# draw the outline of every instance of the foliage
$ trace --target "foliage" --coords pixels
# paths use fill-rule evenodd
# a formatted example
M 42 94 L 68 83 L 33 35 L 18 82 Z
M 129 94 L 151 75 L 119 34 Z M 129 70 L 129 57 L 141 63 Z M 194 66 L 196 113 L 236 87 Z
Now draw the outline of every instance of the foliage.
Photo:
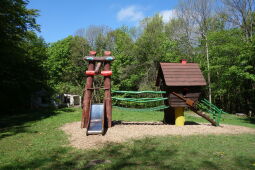
M 30 98 L 33 93 L 45 87 L 45 79 L 46 73 L 42 66 L 42 62 L 46 59 L 46 55 L 45 51 L 47 46 L 42 38 L 38 38 L 34 33 L 29 31 L 39 30 L 39 27 L 36 23 L 35 17 L 38 15 L 37 10 L 26 8 L 28 1 L 24 0 L 2 0 L 0 8 L 0 57 L 0 75 L 1 79 L 0 92 L 1 96 L 0 102 L 3 107 L 2 110 L 12 110 L 28 108 L 30 107 Z
M 254 62 L 251 58 L 254 54 L 254 47 L 252 47 L 252 43 L 248 42 L 243 39 L 242 32 L 238 29 L 233 29 L 231 30 L 227 30 L 216 32 L 212 32 L 209 36 L 209 40 L 211 44 L 210 54 L 213 56 L 212 60 L 212 68 L 211 66 L 213 84 L 212 85 L 214 96 L 217 103 L 218 103 L 227 110 L 241 111 L 241 106 L 243 106 L 243 110 L 247 112 L 250 110 L 254 110 L 254 106 L 250 105 L 250 103 L 254 103 L 254 97 L 255 92 L 253 86 L 255 81 Z M 228 104 L 233 102 L 233 104 Z
M 176 43 L 170 39 L 167 38 L 164 29 L 164 24 L 161 15 L 155 15 L 154 17 L 145 19 L 142 24 L 144 25 L 144 30 L 140 37 L 137 39 L 136 44 L 135 56 L 136 56 L 135 60 L 134 65 L 138 66 L 135 70 L 138 75 L 138 79 L 142 81 L 138 86 L 140 90 L 144 90 L 155 89 L 156 72 L 157 72 L 159 62 L 175 61 L 178 60 L 178 51 L 172 49 L 176 49 Z
M 87 69 L 87 63 L 85 63 L 82 59 L 83 57 L 87 55 L 90 49 L 90 47 L 86 39 L 76 36 L 71 40 L 70 49 L 70 57 L 69 55 L 70 64 L 68 69 L 68 72 L 66 73 L 68 77 L 68 80 L 72 82 L 74 86 L 78 86 L 80 90 L 81 89 L 83 88 L 85 81 L 84 71 Z
M 182 58 L 188 59 L 188 62 L 195 62 L 199 63 L 204 74 L 208 74 L 208 61 L 210 59 L 212 95 L 213 103 L 221 107 L 228 112 L 245 112 L 254 111 L 254 104 L 255 100 L 254 93 L 254 61 L 251 56 L 254 56 L 254 41 L 247 41 L 241 28 L 227 28 L 227 24 L 226 20 L 229 16 L 225 13 L 210 14 L 210 16 L 200 13 L 205 16 L 204 20 L 205 24 L 199 21 L 206 30 L 202 30 L 202 36 L 195 37 L 199 32 L 198 28 L 187 21 L 187 18 L 180 17 L 171 20 L 167 23 L 164 23 L 161 16 L 157 14 L 152 17 L 143 19 L 140 24 L 140 28 L 129 28 L 124 26 L 118 29 L 102 33 L 99 32 L 95 29 L 97 33 L 94 37 L 94 47 L 98 52 L 98 56 L 102 55 L 104 50 L 111 50 L 116 59 L 112 64 L 113 75 L 112 80 L 113 90 L 157 90 L 155 83 L 157 72 L 159 62 L 178 62 Z M 102 82 L 102 78 L 96 76 L 95 81 L 95 86 L 99 87 Z M 98 98 L 102 98 L 102 92 L 96 92 L 97 97 L 96 101 L 101 101 Z M 207 87 L 203 89 L 203 96 L 208 96 Z M 90 32 L 93 32 L 93 27 L 89 27 Z M 203 6 L 198 6 L 202 11 Z M 188 29 L 194 29 L 193 33 Z
M 134 69 L 134 65 L 133 64 L 135 59 L 134 58 L 134 49 L 135 45 L 130 36 L 125 32 L 120 29 L 110 32 L 109 35 L 113 41 L 114 45 L 112 51 L 116 59 L 112 64 L 112 69 L 114 73 L 112 77 L 114 88 L 119 89 L 128 89 L 130 90 L 135 87 L 135 83 L 133 83 L 137 80 L 135 76 L 135 75 L 129 73 L 133 73 Z
M 48 58 L 44 64 L 45 68 L 48 70 L 49 78 L 48 82 L 51 87 L 55 89 L 56 93 L 67 93 L 82 94 L 82 90 L 84 85 L 85 77 L 83 73 L 86 69 L 86 63 L 82 59 L 88 52 L 90 48 L 87 41 L 84 38 L 76 36 L 76 37 L 69 36 L 69 37 L 54 43 L 50 45 L 47 51 Z
M 33 31 L 40 29 L 36 22 L 37 10 L 26 8 L 28 1 L 24 0 L 2 0 L 0 8 L 0 53 L 1 57 L 0 72 L 2 78 L 0 93 L 7 97 L 0 100 L 6 108 L 28 108 L 30 104 L 30 99 L 36 91 L 45 90 L 51 92 L 52 88 L 55 94 L 66 93 L 82 94 L 86 79 L 84 73 L 88 64 L 81 59 L 88 54 L 89 50 L 96 50 L 98 56 L 102 56 L 105 50 L 110 50 L 116 59 L 112 64 L 112 89 L 117 90 L 157 90 L 155 83 L 159 62 L 178 62 L 182 58 L 186 58 L 190 62 L 199 63 L 202 70 L 211 87 L 203 88 L 203 97 L 212 96 L 213 103 L 230 113 L 241 112 L 247 113 L 251 111 L 255 113 L 255 62 L 254 13 L 253 6 L 249 6 L 252 1 L 245 1 L 225 0 L 220 2 L 201 0 L 197 1 L 191 0 L 182 0 L 176 10 L 177 16 L 165 23 L 159 14 L 143 19 L 137 27 L 131 27 L 123 26 L 114 30 L 107 26 L 98 26 L 92 25 L 86 28 L 77 30 L 74 36 L 70 36 L 48 45 L 42 38 L 37 37 Z M 103 98 L 103 91 L 94 91 L 93 102 L 101 102 Z M 96 76 L 94 86 L 102 87 L 103 76 Z M 221 10 L 215 10 L 216 5 L 220 6 Z M 14 96 L 16 103 L 12 103 Z M 241 14 L 245 14 L 242 19 Z

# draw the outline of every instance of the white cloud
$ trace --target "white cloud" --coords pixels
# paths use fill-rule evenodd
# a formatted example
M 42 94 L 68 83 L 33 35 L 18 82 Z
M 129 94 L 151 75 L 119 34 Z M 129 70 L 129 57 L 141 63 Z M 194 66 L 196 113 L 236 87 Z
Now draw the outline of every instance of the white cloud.
M 129 21 L 133 21 L 135 22 L 140 20 L 144 18 L 144 14 L 143 13 L 139 7 L 132 5 L 134 6 L 129 6 L 125 8 L 122 8 L 117 14 L 117 18 L 119 21 L 123 21 L 125 20 Z
M 160 15 L 162 16 L 163 20 L 165 23 L 171 20 L 172 19 L 176 18 L 177 16 L 176 10 L 172 9 L 174 10 L 164 10 L 159 12 Z

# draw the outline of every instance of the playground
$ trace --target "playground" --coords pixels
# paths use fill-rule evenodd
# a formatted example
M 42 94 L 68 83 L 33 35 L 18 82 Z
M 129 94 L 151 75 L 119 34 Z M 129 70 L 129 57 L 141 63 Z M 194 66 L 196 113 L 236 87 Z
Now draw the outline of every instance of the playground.
M 122 122 L 112 122 L 112 107 L 118 108 L 120 113 L 122 110 L 142 112 L 157 111 L 164 111 L 164 116 L 161 125 L 169 125 L 163 127 L 169 128 L 172 125 L 181 126 L 185 126 L 185 119 L 184 110 L 187 108 L 206 120 L 211 123 L 212 126 L 220 126 L 220 122 L 222 115 L 226 113 L 206 99 L 200 99 L 201 89 L 207 84 L 197 63 L 188 63 L 186 59 L 180 60 L 180 63 L 159 63 L 159 68 L 157 72 L 156 85 L 160 91 L 135 91 L 111 90 L 111 78 L 112 74 L 111 67 L 111 63 L 115 60 L 110 51 L 105 51 L 104 56 L 100 57 L 96 56 L 97 52 L 95 51 L 90 51 L 89 56 L 85 56 L 84 59 L 88 64 L 88 68 L 85 73 L 86 77 L 86 84 L 83 93 L 83 97 L 81 127 L 86 129 L 86 135 L 105 135 L 109 129 L 114 125 L 123 124 Z M 104 93 L 102 103 L 95 103 L 94 97 L 98 94 L 95 92 L 103 89 Z M 103 87 L 97 83 L 97 88 L 95 85 L 94 80 L 96 76 L 103 76 Z M 132 134 L 139 129 L 138 127 L 130 128 L 131 130 L 127 133 Z M 155 134 L 161 134 L 161 127 L 157 129 Z M 151 125 L 160 125 L 160 122 L 156 122 Z M 172 134 L 169 129 L 167 134 Z M 142 134 L 137 136 L 137 137 L 144 136 Z M 148 107 L 147 103 L 150 103 L 149 108 Z M 149 123 L 143 122 L 146 124 L 151 124 Z M 112 95 L 116 95 L 113 98 Z
M 200 98 L 201 87 L 206 85 L 198 65 L 194 63 L 187 63 L 184 59 L 179 63 L 160 63 L 156 85 L 161 90 L 155 91 L 131 91 L 111 90 L 111 77 L 114 73 L 110 69 L 111 63 L 115 59 L 110 52 L 106 52 L 104 57 L 96 57 L 93 51 L 91 55 L 84 58 L 89 63 L 88 69 L 85 73 L 87 80 L 84 92 L 82 108 L 49 109 L 7 117 L 1 120 L 1 132 L 0 148 L 2 156 L 0 160 L 0 169 L 122 169 L 219 169 L 223 167 L 227 169 L 255 169 L 255 152 L 254 148 L 255 138 L 255 120 L 251 117 L 244 117 L 228 114 L 207 100 Z M 93 99 L 94 91 L 103 90 L 102 103 L 95 103 Z M 93 80 L 95 76 L 103 76 L 104 87 L 94 86 Z M 178 72 L 173 75 L 169 72 Z M 181 78 L 176 77 L 178 73 Z
M 255 5 L 255 0 L 227 0 L 211 1 L 207 0 L 129 1 L 60 1 L 2 0 L 0 8 L 0 70 L 1 75 L 0 92 L 1 96 L 0 143 L 0 170 L 33 169 L 39 170 L 43 169 L 106 170 L 148 170 L 153 169 L 194 170 L 242 170 L 255 169 Z
M 64 109 L 38 111 L 1 119 L 1 132 L 0 149 L 1 153 L 0 162 L 0 169 L 122 169 L 159 169 L 219 169 L 223 167 L 226 169 L 254 169 L 255 157 L 254 142 L 255 144 L 255 120 L 247 117 L 239 117 L 234 115 L 224 114 L 221 123 L 223 127 L 218 127 L 212 126 L 204 119 L 191 112 L 185 112 L 186 123 L 191 124 L 180 127 L 174 125 L 154 125 L 148 123 L 161 121 L 165 113 L 156 111 L 150 112 L 120 111 L 114 108 L 113 111 L 113 122 L 147 122 L 149 125 L 115 125 L 109 129 L 105 136 L 99 135 L 92 135 L 86 136 L 86 129 L 80 129 L 81 108 L 62 108 Z M 158 129 L 166 132 L 166 134 L 146 135 L 151 132 L 155 134 L 155 131 L 150 129 Z M 93 147 L 88 145 L 97 140 L 105 143 L 98 143 Z M 118 128 L 118 134 L 125 137 L 121 139 L 117 137 L 115 132 Z M 135 130 L 131 127 L 138 127 Z M 219 130 L 222 133 L 215 133 Z M 162 128 L 168 126 L 169 129 Z M 135 138 L 128 138 L 132 136 Z

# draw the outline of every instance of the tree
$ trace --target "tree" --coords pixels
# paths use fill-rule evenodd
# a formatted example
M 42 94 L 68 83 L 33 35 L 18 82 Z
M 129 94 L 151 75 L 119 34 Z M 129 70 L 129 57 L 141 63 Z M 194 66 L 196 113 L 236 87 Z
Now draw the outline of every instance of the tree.
M 41 66 L 40 61 L 44 59 L 45 55 L 44 51 L 46 47 L 46 45 L 43 40 L 44 39 L 39 38 L 34 34 L 28 31 L 39 30 L 39 26 L 36 23 L 37 10 L 25 8 L 29 1 L 23 0 L 2 0 L 0 7 L 0 57 L 0 69 L 1 83 L 0 92 L 2 96 L 0 101 L 3 107 L 2 110 L 15 111 L 13 110 L 19 109 L 30 108 L 30 98 L 33 93 L 41 87 L 43 83 L 43 79 L 40 80 L 41 77 L 36 77 L 35 72 L 43 76 L 44 74 Z
M 190 29 L 185 25 L 186 23 L 180 18 L 176 18 L 178 19 L 173 19 L 166 23 L 165 30 L 167 37 L 171 40 L 176 42 L 178 47 L 178 51 L 182 52 L 178 54 L 192 62 L 193 61 L 194 61 L 195 54 L 194 52 L 194 48 L 192 44 L 191 36 L 191 32 L 187 30 Z
M 135 55 L 136 57 L 134 65 L 136 73 L 140 73 L 138 78 L 141 82 L 139 84 L 139 89 L 155 89 L 156 73 L 160 62 L 172 61 L 173 62 L 178 60 L 180 56 L 178 56 L 175 49 L 176 43 L 167 37 L 165 31 L 165 26 L 161 16 L 157 14 L 151 18 L 146 18 L 142 23 L 144 28 L 143 32 L 136 42 L 136 46 Z
M 47 50 L 48 46 L 47 44 L 42 37 L 38 37 L 35 32 L 28 32 L 25 41 L 26 42 L 22 44 L 22 48 L 25 52 L 26 50 L 25 59 L 26 67 L 23 68 L 23 73 L 27 73 L 26 81 L 25 83 L 30 86 L 30 91 L 32 88 L 34 92 L 35 91 L 40 90 L 44 88 L 48 88 L 46 82 L 48 77 L 47 72 L 47 71 L 44 67 L 43 63 L 47 60 L 48 56 L 47 55 Z
M 254 104 L 255 106 L 255 96 L 254 85 L 255 83 L 254 60 L 252 64 L 250 61 L 254 53 L 254 42 L 252 43 L 248 42 L 243 39 L 241 29 L 233 29 L 229 30 L 224 30 L 216 32 L 211 32 L 208 36 L 209 41 L 211 46 L 210 50 L 210 54 L 215 57 L 211 60 L 212 82 L 212 87 L 214 92 L 216 104 L 223 106 L 222 107 L 229 112 L 244 112 L 248 113 L 250 110 L 255 111 Z
M 227 15 L 228 16 L 227 21 L 228 21 L 234 25 L 232 26 L 237 26 L 241 28 L 243 31 L 245 35 L 247 40 L 252 40 L 253 34 L 254 34 L 254 30 L 255 22 L 254 23 L 255 17 L 255 1 L 253 0 L 222 0 L 222 1 L 224 5 L 224 11 Z
M 210 65 L 209 48 L 208 39 L 207 35 L 209 30 L 209 20 L 212 16 L 214 7 L 213 0 L 185 0 L 187 1 L 182 1 L 179 5 L 179 13 L 181 13 L 181 18 L 185 23 L 186 21 L 187 30 L 192 30 L 193 33 L 198 35 L 202 43 L 201 45 L 204 47 L 204 53 L 206 57 L 207 65 L 207 71 L 208 89 L 208 93 L 210 103 L 212 100 L 211 84 Z
M 68 72 L 66 73 L 69 78 L 67 79 L 72 82 L 73 82 L 73 84 L 77 86 L 82 90 L 85 82 L 85 78 L 84 73 L 87 67 L 87 63 L 83 61 L 83 57 L 84 57 L 88 54 L 91 47 L 89 45 L 86 39 L 76 36 L 74 37 L 73 37 L 70 43 L 70 53 L 69 58 L 70 64 L 68 70 L 67 68 Z
M 116 59 L 112 64 L 113 76 L 112 75 L 113 87 L 116 89 L 128 90 L 132 90 L 136 85 L 135 85 L 137 75 L 130 73 L 133 73 L 132 69 L 134 61 L 134 48 L 135 46 L 133 41 L 130 36 L 127 32 L 123 31 L 123 28 L 120 28 L 108 33 L 108 37 L 112 42 L 112 52 Z
M 76 37 L 69 36 L 64 39 L 51 44 L 47 51 L 48 57 L 44 64 L 48 71 L 49 75 L 49 79 L 48 83 L 55 91 L 55 93 L 68 93 L 81 94 L 84 87 L 85 81 L 85 77 L 84 73 L 87 68 L 87 63 L 82 60 L 85 55 L 89 53 L 90 47 L 85 39 L 81 37 L 76 36 Z
M 141 27 L 136 26 L 136 27 L 121 26 L 121 27 L 116 30 L 120 30 L 124 32 L 134 41 L 136 41 L 139 37 L 141 35 L 142 31 Z
M 70 51 L 71 47 L 72 35 L 68 37 L 51 44 L 47 50 L 48 59 L 44 62 L 45 67 L 48 71 L 49 77 L 49 82 L 48 82 L 51 87 L 57 91 L 62 93 L 66 92 L 70 92 L 70 89 L 67 84 L 69 77 L 66 73 L 70 72 L 70 62 L 69 57 L 71 53 Z
M 75 36 L 79 36 L 85 38 L 88 42 L 91 48 L 94 50 L 97 48 L 96 43 L 97 38 L 98 40 L 98 36 L 103 36 L 103 37 L 107 35 L 107 33 L 111 31 L 111 29 L 107 26 L 103 26 L 105 25 L 99 26 L 92 25 L 90 26 L 85 29 L 83 28 L 76 31 Z

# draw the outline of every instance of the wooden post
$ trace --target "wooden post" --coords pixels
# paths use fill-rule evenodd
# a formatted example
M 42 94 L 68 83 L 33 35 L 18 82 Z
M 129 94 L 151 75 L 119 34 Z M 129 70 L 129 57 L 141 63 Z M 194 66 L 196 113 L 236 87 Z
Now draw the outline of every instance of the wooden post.
M 174 109 L 171 107 L 164 109 L 164 119 L 163 120 L 164 124 L 175 124 L 175 116 Z
M 166 124 L 175 124 L 175 114 L 174 110 L 170 105 L 169 100 L 165 100 L 164 103 L 166 106 L 169 106 L 169 108 L 164 109 L 164 117 L 163 122 Z M 169 93 L 165 94 L 162 96 L 169 98 Z
M 111 77 L 109 76 L 105 76 L 104 79 L 104 84 L 105 92 L 104 97 L 105 97 L 104 99 L 106 108 L 106 112 L 107 122 L 108 128 L 112 127 L 112 107 L 111 90 Z M 104 67 L 104 71 L 110 71 L 110 62 L 106 61 Z
M 89 117 L 90 107 L 92 96 L 93 89 L 92 91 L 93 83 L 93 76 L 87 76 L 86 84 L 84 92 L 83 103 L 83 108 L 82 115 L 81 128 L 88 128 L 88 123 L 90 118 Z M 93 61 L 89 61 L 88 67 L 88 71 L 93 71 L 95 67 L 95 62 Z M 91 54 L 94 55 L 96 54 Z
M 104 102 L 105 100 L 106 112 L 107 122 L 107 126 L 108 128 L 112 127 L 112 106 L 111 89 L 111 77 L 109 76 L 105 76 L 104 79 L 104 84 L 105 92 L 105 96 L 104 94 L 105 99 Z M 104 67 L 104 71 L 109 71 L 111 70 L 110 61 L 106 61 Z M 105 51 L 104 54 L 106 56 L 110 56 L 111 54 L 111 52 L 109 51 Z

